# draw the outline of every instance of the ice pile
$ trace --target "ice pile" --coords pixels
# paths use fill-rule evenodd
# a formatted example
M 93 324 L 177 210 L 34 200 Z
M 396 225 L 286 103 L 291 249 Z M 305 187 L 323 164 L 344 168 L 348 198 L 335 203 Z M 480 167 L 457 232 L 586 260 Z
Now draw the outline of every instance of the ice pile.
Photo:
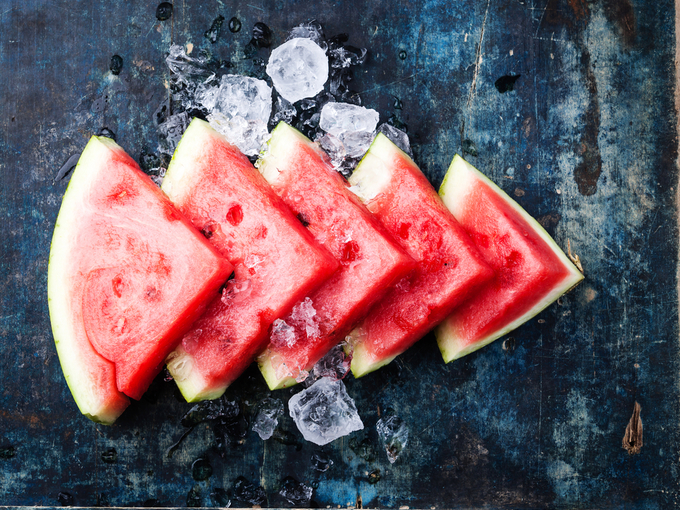
M 265 71 L 271 78 L 274 86 L 278 93 L 290 103 L 294 103 L 302 99 L 312 97 L 321 92 L 328 78 L 329 67 L 328 60 L 324 49 L 311 39 L 303 37 L 294 37 L 272 51 Z
M 257 154 L 269 135 L 267 126 L 272 110 L 272 90 L 264 81 L 249 77 L 229 74 L 222 76 L 219 87 L 202 85 L 197 88 L 196 95 L 196 100 L 208 113 L 207 118 L 213 128 L 222 133 L 231 143 L 235 145 L 246 155 L 253 156 Z
M 396 415 L 390 413 L 377 421 L 376 427 L 379 437 L 383 443 L 390 463 L 394 463 L 397 459 L 407 444 L 408 440 L 408 429 L 405 423 Z
M 305 439 L 318 445 L 324 445 L 338 438 L 364 428 L 363 424 L 358 414 L 354 401 L 350 398 L 342 381 L 323 377 L 308 388 L 293 396 L 289 401 L 289 411 L 291 416 Z
M 347 103 L 329 102 L 321 110 L 319 127 L 326 133 L 317 140 L 330 157 L 334 167 L 339 170 L 351 170 L 368 149 L 374 137 L 379 115 L 375 110 Z
M 258 434 L 262 440 L 268 440 L 273 434 L 275 429 L 278 424 L 278 419 L 283 413 L 284 408 L 281 400 L 272 398 L 265 398 L 257 404 L 257 412 L 251 429 L 258 433 Z

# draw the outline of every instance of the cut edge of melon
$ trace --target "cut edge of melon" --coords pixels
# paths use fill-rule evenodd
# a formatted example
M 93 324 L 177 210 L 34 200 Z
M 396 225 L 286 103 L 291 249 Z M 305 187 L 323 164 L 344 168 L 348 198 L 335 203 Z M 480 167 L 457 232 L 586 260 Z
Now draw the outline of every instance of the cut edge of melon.
M 93 136 L 84 149 L 74 170 L 64 195 L 53 233 L 48 264 L 48 280 L 47 284 L 48 304 L 52 332 L 63 374 L 75 402 L 82 414 L 95 422 L 110 425 L 120 416 L 130 403 L 129 398 L 117 390 L 112 395 L 108 402 L 98 400 L 95 395 L 96 383 L 83 368 L 86 364 L 78 347 L 73 322 L 64 318 L 72 317 L 71 306 L 68 292 L 69 286 L 65 272 L 59 269 L 67 265 L 74 233 L 67 227 L 80 215 L 79 196 L 84 196 L 88 188 L 95 185 L 93 172 L 87 172 L 87 168 L 92 161 L 108 157 L 108 152 L 123 150 L 110 138 Z M 115 374 L 113 364 L 97 353 L 93 346 L 88 343 L 92 353 L 106 363 L 110 363 Z
M 352 373 L 357 379 L 377 370 L 393 361 L 398 355 L 377 361 L 372 358 L 366 350 L 363 342 L 358 342 L 353 345 L 351 341 L 344 346 L 345 353 L 352 356 L 352 359 L 350 367 Z M 351 332 L 348 338 L 352 336 Z
M 196 370 L 192 370 L 194 362 L 193 357 L 183 349 L 180 344 L 166 359 L 166 366 L 183 396 L 187 402 L 196 402 L 216 399 L 222 396 L 229 384 L 222 384 L 216 387 L 214 384 L 208 385 L 204 379 Z M 209 385 L 211 389 L 206 389 Z
M 378 132 L 368 150 L 348 180 L 352 187 L 350 189 L 364 202 L 369 202 L 379 195 L 389 186 L 393 176 L 389 163 L 394 157 L 398 155 L 412 161 L 410 157 L 400 149 L 383 134 Z
M 447 207 L 455 215 L 461 213 L 458 205 L 462 203 L 462 199 L 473 184 L 475 179 L 480 180 L 486 184 L 508 203 L 548 245 L 568 271 L 568 275 L 554 288 L 529 310 L 524 314 L 501 329 L 494 332 L 471 345 L 463 345 L 452 321 L 448 318 L 434 330 L 436 339 L 445 362 L 447 363 L 471 353 L 498 339 L 534 317 L 562 295 L 574 287 L 585 277 L 541 225 L 516 202 L 491 180 L 457 154 L 452 161 L 440 187 L 439 194 Z
M 294 386 L 299 383 L 294 377 L 290 376 L 279 378 L 276 373 L 276 370 L 273 365 L 269 350 L 266 350 L 263 354 L 258 357 L 257 362 L 261 373 L 270 390 L 276 390 Z

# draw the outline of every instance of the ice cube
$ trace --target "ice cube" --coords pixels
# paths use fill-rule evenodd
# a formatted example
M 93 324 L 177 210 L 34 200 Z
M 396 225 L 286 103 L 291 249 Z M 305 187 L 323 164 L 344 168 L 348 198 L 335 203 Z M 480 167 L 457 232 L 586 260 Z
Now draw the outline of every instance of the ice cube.
M 183 47 L 179 45 L 171 45 L 168 56 L 166 58 L 166 63 L 172 74 L 173 80 L 179 83 L 190 84 L 195 81 L 199 81 L 204 82 L 214 78 L 214 73 L 207 67 L 208 61 L 205 57 L 189 57 Z
M 286 42 L 272 51 L 266 69 L 267 74 L 272 78 L 273 85 L 280 95 L 293 104 L 302 99 L 314 96 L 323 90 L 324 85 L 328 78 L 329 64 L 324 49 L 310 39 L 297 37 Z
M 270 338 L 270 342 L 276 347 L 292 347 L 297 341 L 295 332 L 295 328 L 291 326 L 281 319 L 276 319 L 273 324 Z
M 290 318 L 293 324 L 300 330 L 306 333 L 307 338 L 312 338 L 320 336 L 320 333 L 317 313 L 314 307 L 311 299 L 308 297 L 302 301 L 295 305 L 290 315 Z
M 316 363 L 313 369 L 314 376 L 318 378 L 325 377 L 334 380 L 341 380 L 346 376 L 350 369 L 352 356 L 345 353 L 345 344 L 340 344 L 331 349 L 323 358 Z
M 198 85 L 196 92 L 196 100 L 208 113 L 208 120 L 212 126 L 245 154 L 251 156 L 258 154 L 261 146 L 269 136 L 267 127 L 272 109 L 272 89 L 264 81 L 249 77 L 237 75 L 223 75 L 219 87 L 215 86 Z
M 293 508 L 309 508 L 313 492 L 312 488 L 298 481 L 291 477 L 287 477 L 283 481 L 278 494 L 288 502 Z
M 189 123 L 189 118 L 187 112 L 183 112 L 169 116 L 164 122 L 158 125 L 158 130 L 161 136 L 159 147 L 159 151 L 162 153 L 172 155 L 174 151 Z
M 312 40 L 324 50 L 327 49 L 323 28 L 323 27 L 315 20 L 309 22 L 300 24 L 292 29 L 289 33 L 287 40 L 298 38 L 306 38 Z
M 278 424 L 278 417 L 283 414 L 284 407 L 281 400 L 272 398 L 265 398 L 257 404 L 257 413 L 252 428 L 260 436 L 262 440 L 267 440 L 272 436 L 275 429 Z
M 354 401 L 350 398 L 342 381 L 334 381 L 328 378 L 321 378 L 315 384 L 291 397 L 289 401 L 289 412 L 305 439 L 318 445 L 324 445 L 338 438 L 364 428 L 363 424 L 358 414 Z
M 403 151 L 409 155 L 412 159 L 413 155 L 408 136 L 405 132 L 395 127 L 388 123 L 384 123 L 379 126 L 378 131 L 383 134 L 388 138 Z
M 383 443 L 390 463 L 394 463 L 397 459 L 407 444 L 408 440 L 408 428 L 401 418 L 391 413 L 378 420 L 376 427 L 379 437 Z
M 320 126 L 327 134 L 318 140 L 321 145 L 328 153 L 336 169 L 340 170 L 341 168 L 350 169 L 355 165 L 354 159 L 362 157 L 372 142 L 379 117 L 378 113 L 374 110 L 346 103 L 329 102 L 321 109 Z

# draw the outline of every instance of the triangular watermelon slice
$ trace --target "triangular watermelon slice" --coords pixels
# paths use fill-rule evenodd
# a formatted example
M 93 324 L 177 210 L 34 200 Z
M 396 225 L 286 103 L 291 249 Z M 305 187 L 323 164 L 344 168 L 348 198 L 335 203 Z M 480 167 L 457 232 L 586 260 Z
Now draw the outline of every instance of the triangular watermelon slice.
M 432 186 L 413 161 L 383 134 L 378 134 L 366 154 L 349 179 L 355 192 L 417 262 L 416 269 L 396 284 L 349 336 L 355 348 L 351 368 L 355 377 L 360 377 L 388 363 L 404 351 L 440 322 L 458 305 L 492 276 L 492 272 L 469 237 L 446 208 Z
M 314 240 L 310 233 L 276 194 L 244 155 L 204 121 L 194 119 L 184 134 L 175 152 L 162 186 L 170 198 L 235 266 L 234 278 L 228 282 L 221 300 L 216 301 L 197 322 L 168 359 L 168 367 L 185 398 L 189 401 L 218 398 L 266 346 L 268 328 L 274 320 L 288 313 L 294 304 L 325 281 L 338 267 L 338 262 Z
M 84 149 L 65 194 L 56 224 L 51 247 L 48 275 L 48 299 L 53 332 L 60 360 L 66 380 L 81 411 L 95 421 L 111 424 L 129 403 L 123 394 L 139 399 L 162 367 L 165 358 L 191 324 L 204 311 L 206 303 L 218 296 L 218 290 L 234 268 L 220 255 L 172 204 L 162 192 L 123 150 L 109 138 L 93 137 Z
M 258 164 L 259 169 L 272 187 L 294 211 L 312 233 L 341 263 L 340 270 L 328 281 L 296 307 L 293 312 L 277 323 L 267 350 L 259 359 L 260 369 L 270 388 L 275 389 L 292 385 L 314 366 L 329 350 L 342 341 L 352 328 L 387 291 L 389 286 L 398 280 L 414 267 L 415 262 L 348 188 L 346 181 L 332 167 L 328 158 L 318 145 L 282 121 L 273 131 L 268 146 Z
M 462 357 L 501 337 L 530 319 L 583 279 L 583 275 L 574 265 L 539 223 L 489 179 L 456 154 L 444 179 L 439 192 L 445 204 L 474 241 L 486 260 L 495 271 L 495 278 L 444 321 L 435 332 L 440 349 L 446 362 Z

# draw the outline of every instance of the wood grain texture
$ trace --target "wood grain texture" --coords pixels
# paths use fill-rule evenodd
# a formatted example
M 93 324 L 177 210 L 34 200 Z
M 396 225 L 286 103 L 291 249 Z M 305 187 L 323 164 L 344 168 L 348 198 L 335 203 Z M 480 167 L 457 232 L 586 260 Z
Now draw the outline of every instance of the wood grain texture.
M 229 489 L 239 475 L 264 488 L 270 505 L 288 506 L 277 494 L 284 477 L 291 476 L 314 487 L 313 501 L 321 507 L 354 504 L 360 497 L 364 507 L 669 508 L 679 503 L 679 418 L 677 152 L 675 2 L 553 0 L 428 2 L 321 0 L 317 2 L 176 0 L 171 20 L 155 20 L 156 1 L 10 0 L 0 6 L 0 340 L 0 446 L 14 446 L 15 456 L 0 459 L 0 504 L 54 506 L 61 490 L 72 494 L 75 505 L 139 506 L 152 499 L 164 506 L 185 506 L 193 488 L 204 505 L 214 505 L 209 494 L 217 488 Z M 142 401 L 131 406 L 113 428 L 94 424 L 79 415 L 61 373 L 49 326 L 45 285 L 50 239 L 66 182 L 52 183 L 62 163 L 83 148 L 90 135 L 107 126 L 133 158 L 159 143 L 152 113 L 167 96 L 164 56 L 172 40 L 232 60 L 238 70 L 252 70 L 253 62 L 242 57 L 254 22 L 263 21 L 273 29 L 275 46 L 283 42 L 290 26 L 316 18 L 330 35 L 347 31 L 351 44 L 369 48 L 369 60 L 355 76 L 354 87 L 384 121 L 393 115 L 408 126 L 416 159 L 436 187 L 454 154 L 474 144 L 478 156 L 465 155 L 543 223 L 563 248 L 570 244 L 582 261 L 587 278 L 578 288 L 509 336 L 461 360 L 445 366 L 430 335 L 389 366 L 362 379 L 346 381 L 367 429 L 323 447 L 333 464 L 325 473 L 312 469 L 311 456 L 321 449 L 304 441 L 289 417 L 281 419 L 277 438 L 264 442 L 246 426 L 244 437 L 219 448 L 213 425 L 198 424 L 170 457 L 167 451 L 187 430 L 179 421 L 190 406 L 177 399 L 173 383 L 158 379 Z M 393 408 L 410 427 L 409 446 L 395 464 L 390 464 L 378 441 L 375 424 L 386 408 Z M 268 394 L 258 372 L 252 369 L 227 392 L 250 417 L 256 400 Z M 621 446 L 636 401 L 644 427 L 644 445 L 635 456 Z M 214 45 L 203 37 L 217 15 L 240 18 L 243 29 L 233 35 L 225 26 Z M 199 457 L 208 458 L 214 471 L 208 481 L 193 481 L 191 465 Z M 502 93 L 493 85 L 501 77 L 518 75 L 513 90 Z M 115 53 L 124 59 L 121 75 L 112 76 L 108 64 Z M 101 454 L 111 447 L 117 450 L 116 463 L 104 463 Z M 285 401 L 299 388 L 274 393 Z

